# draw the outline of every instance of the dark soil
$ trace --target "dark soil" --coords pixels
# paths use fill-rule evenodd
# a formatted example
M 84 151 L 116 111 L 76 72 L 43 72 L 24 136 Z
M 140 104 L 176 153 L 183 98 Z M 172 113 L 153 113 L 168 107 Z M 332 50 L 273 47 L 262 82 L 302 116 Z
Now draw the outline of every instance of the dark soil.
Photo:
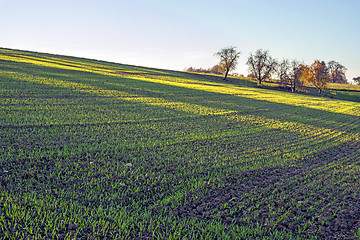
M 193 217 L 203 220 L 211 220 L 220 216 L 225 223 L 245 224 L 260 224 L 276 230 L 287 229 L 298 235 L 299 227 L 303 227 L 302 236 L 307 237 L 316 235 L 324 239 L 353 239 L 355 233 L 360 226 L 360 203 L 359 194 L 360 188 L 354 189 L 343 188 L 337 184 L 328 184 L 334 179 L 338 179 L 345 172 L 331 173 L 326 166 L 336 163 L 337 160 L 353 154 L 360 149 L 360 143 L 355 141 L 350 144 L 344 143 L 324 150 L 297 160 L 295 165 L 252 170 L 240 173 L 224 180 L 225 187 L 217 188 L 212 185 L 206 186 L 208 193 L 200 198 L 172 211 L 173 215 L 181 217 Z M 359 174 L 349 174 L 346 183 L 359 182 Z M 328 186 L 325 192 L 319 192 L 319 184 L 312 183 L 321 182 Z M 277 215 L 273 216 L 269 207 L 279 210 Z M 282 221 L 276 221 L 283 213 L 289 213 Z M 199 193 L 197 192 L 187 198 L 195 200 Z M 246 194 L 253 196 L 252 201 Z M 239 210 L 240 205 L 245 207 Z M 358 155 L 356 160 L 360 160 Z M 225 203 L 228 207 L 223 207 Z M 253 207 L 258 204 L 258 208 Z

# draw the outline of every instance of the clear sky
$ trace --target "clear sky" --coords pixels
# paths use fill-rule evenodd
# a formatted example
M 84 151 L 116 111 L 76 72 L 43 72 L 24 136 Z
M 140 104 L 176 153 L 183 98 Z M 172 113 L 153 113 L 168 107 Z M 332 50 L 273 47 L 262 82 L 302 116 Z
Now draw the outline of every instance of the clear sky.
M 60 54 L 106 60 L 120 63 L 177 70 L 182 70 L 189 66 L 208 68 L 216 64 L 218 60 L 213 54 L 224 46 L 235 46 L 242 52 L 236 72 L 247 75 L 246 60 L 250 53 L 259 48 L 268 49 L 272 56 L 280 60 L 284 58 L 301 60 L 310 65 L 315 59 L 327 61 L 335 60 L 347 67 L 347 78 L 351 79 L 356 76 L 360 76 L 360 0 L 306 0 L 300 1 L 288 0 L 148 0 L 0 0 L 0 47 Z

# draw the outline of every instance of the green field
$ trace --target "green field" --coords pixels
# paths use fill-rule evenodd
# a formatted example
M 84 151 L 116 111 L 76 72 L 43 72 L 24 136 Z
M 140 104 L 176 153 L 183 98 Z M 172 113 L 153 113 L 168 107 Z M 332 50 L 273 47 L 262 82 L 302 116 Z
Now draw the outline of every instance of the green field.
M 252 87 L 246 80 L 238 80 L 236 84 L 222 82 L 220 77 L 131 66 L 85 59 L 4 49 L 0 49 L 0 239 L 256 239 L 360 239 L 360 103 L 277 91 Z

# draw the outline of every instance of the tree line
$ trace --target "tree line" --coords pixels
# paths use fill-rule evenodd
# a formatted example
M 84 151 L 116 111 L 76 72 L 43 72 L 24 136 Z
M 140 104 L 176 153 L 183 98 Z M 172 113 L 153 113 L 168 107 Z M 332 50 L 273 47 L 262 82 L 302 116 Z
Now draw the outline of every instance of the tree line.
M 270 79 L 277 79 L 281 86 L 290 88 L 292 92 L 295 92 L 303 90 L 305 84 L 311 84 L 318 89 L 319 93 L 326 89 L 327 83 L 348 83 L 345 74 L 347 69 L 341 64 L 335 61 L 330 61 L 326 64 L 324 61 L 316 60 L 310 65 L 302 63 L 295 59 L 293 60 L 284 59 L 279 61 L 271 57 L 268 50 L 258 49 L 255 53 L 251 53 L 246 62 L 248 67 L 249 77 L 256 79 L 260 88 L 265 80 Z M 220 63 L 209 69 L 195 69 L 190 67 L 185 71 L 194 72 L 220 73 L 224 74 L 223 80 L 225 80 L 230 72 L 236 68 L 241 52 L 236 50 L 236 47 L 230 46 L 222 49 L 215 53 L 215 56 L 220 58 Z M 360 77 L 352 79 L 360 84 Z

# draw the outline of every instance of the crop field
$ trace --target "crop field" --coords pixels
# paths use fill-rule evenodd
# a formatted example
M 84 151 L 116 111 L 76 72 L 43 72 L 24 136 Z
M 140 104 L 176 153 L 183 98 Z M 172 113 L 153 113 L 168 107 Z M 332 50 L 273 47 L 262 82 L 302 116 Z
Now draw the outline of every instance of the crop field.
M 131 66 L 85 59 L 4 49 L 0 49 L 0 239 L 360 239 L 360 103 L 276 91 L 248 86 L 245 80 L 235 85 L 221 81 L 220 77 Z

